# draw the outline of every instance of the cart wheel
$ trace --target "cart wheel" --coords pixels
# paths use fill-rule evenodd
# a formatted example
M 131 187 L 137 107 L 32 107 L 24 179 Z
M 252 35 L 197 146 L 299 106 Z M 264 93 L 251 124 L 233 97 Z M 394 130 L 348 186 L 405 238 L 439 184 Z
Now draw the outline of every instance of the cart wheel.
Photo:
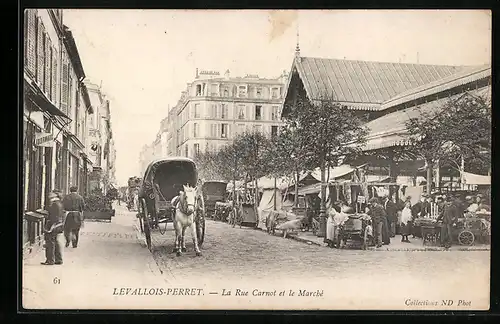
M 366 226 L 364 232 L 363 236 L 362 249 L 362 250 L 366 250 L 368 245 L 368 229 Z
M 139 217 L 139 221 L 140 229 L 141 233 L 144 233 L 144 228 L 143 221 L 142 217 Z
M 206 228 L 205 218 L 203 214 L 198 218 L 198 220 L 196 223 L 196 231 L 198 243 L 199 246 L 201 247 L 204 241 L 205 234 Z
M 144 198 L 143 197 L 140 201 L 142 212 L 142 217 L 144 222 L 143 226 L 144 228 L 144 232 L 146 239 L 147 246 L 150 251 L 152 251 L 151 236 L 151 226 L 148 215 L 147 209 L 146 202 Z
M 474 235 L 471 231 L 467 230 L 464 230 L 460 232 L 458 236 L 458 240 L 461 245 L 469 245 L 469 246 L 473 244 L 475 239 Z

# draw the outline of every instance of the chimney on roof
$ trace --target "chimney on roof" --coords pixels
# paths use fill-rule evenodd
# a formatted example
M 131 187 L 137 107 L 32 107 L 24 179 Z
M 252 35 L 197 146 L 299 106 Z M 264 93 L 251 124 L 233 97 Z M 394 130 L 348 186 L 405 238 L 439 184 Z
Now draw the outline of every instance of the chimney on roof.
M 229 79 L 230 75 L 230 71 L 228 68 L 225 73 L 225 78 L 228 79 Z
M 199 77 L 199 70 L 200 69 L 196 68 L 196 74 L 195 78 L 198 79 Z

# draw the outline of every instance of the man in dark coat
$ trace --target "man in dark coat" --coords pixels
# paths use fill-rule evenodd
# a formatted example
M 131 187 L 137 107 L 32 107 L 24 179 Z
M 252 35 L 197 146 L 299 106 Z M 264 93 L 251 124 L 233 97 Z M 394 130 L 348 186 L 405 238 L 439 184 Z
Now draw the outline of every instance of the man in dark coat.
M 451 196 L 447 196 L 442 212 L 436 220 L 441 221 L 442 219 L 443 225 L 441 231 L 441 245 L 447 248 L 451 247 L 452 241 L 452 226 L 456 223 L 459 216 L 459 210 L 453 200 Z
M 45 235 L 45 247 L 46 261 L 40 263 L 43 265 L 60 265 L 63 263 L 62 254 L 62 249 L 58 240 L 58 236 L 62 231 L 62 221 L 64 214 L 63 207 L 60 201 L 58 194 L 55 192 L 50 192 L 48 196 L 50 201 L 50 205 L 48 209 L 48 216 L 46 220 L 44 229 Z
M 390 196 L 385 197 L 384 202 L 384 207 L 386 212 L 388 225 L 389 236 L 391 237 L 395 237 L 395 228 L 397 221 L 397 209 L 398 211 L 396 204 L 393 202 L 391 194 Z
M 372 219 L 373 230 L 377 248 L 378 247 L 381 247 L 383 242 L 383 229 L 384 219 L 386 219 L 386 215 L 385 211 L 383 207 L 379 202 L 378 198 L 370 198 L 369 204 L 369 208 L 368 215 L 370 215 Z
M 63 200 L 63 206 L 66 213 L 66 218 L 64 226 L 64 233 L 66 241 L 66 247 L 70 247 L 69 246 L 71 240 L 73 248 L 77 248 L 79 237 L 79 233 L 83 220 L 83 213 L 85 205 L 84 200 L 77 192 L 78 188 L 74 186 L 70 188 L 70 194 L 66 195 Z

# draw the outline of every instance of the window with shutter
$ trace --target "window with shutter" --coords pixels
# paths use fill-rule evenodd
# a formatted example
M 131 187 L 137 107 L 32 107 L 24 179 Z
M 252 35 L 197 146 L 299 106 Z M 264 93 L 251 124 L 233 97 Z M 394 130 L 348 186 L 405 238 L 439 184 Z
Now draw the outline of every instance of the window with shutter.
M 62 56 L 62 66 L 61 83 L 62 87 L 61 88 L 61 108 L 64 113 L 67 114 L 68 110 L 68 93 L 69 89 L 68 88 L 69 68 L 66 55 L 66 53 L 63 49 Z
M 36 39 L 37 35 L 36 31 L 37 27 L 37 18 L 35 9 L 26 9 L 25 13 L 27 17 L 27 35 L 28 33 L 27 42 L 27 47 L 25 55 L 27 56 L 27 63 L 26 65 L 27 71 L 33 78 L 36 74 Z
M 44 34 L 44 43 L 45 41 L 44 47 L 45 53 L 44 64 L 45 72 L 44 85 L 44 89 L 47 94 L 49 99 L 51 98 L 51 63 L 50 65 L 52 55 L 51 54 L 51 43 L 48 34 Z
M 25 10 L 23 18 L 23 30 L 24 34 L 23 51 L 24 57 L 23 61 L 24 67 L 25 69 L 28 63 L 27 60 L 28 60 L 27 49 L 28 37 L 28 11 L 30 9 Z
M 45 58 L 45 43 L 44 41 L 45 31 L 42 20 L 39 16 L 37 19 L 38 23 L 37 33 L 37 52 L 36 54 L 38 59 L 37 62 L 37 75 L 36 80 L 41 86 L 44 90 L 45 74 L 44 76 L 45 68 L 44 62 Z
M 53 99 L 52 99 L 55 104 L 58 105 L 57 92 L 58 87 L 57 86 L 57 60 L 57 52 L 54 47 L 52 50 L 52 93 Z

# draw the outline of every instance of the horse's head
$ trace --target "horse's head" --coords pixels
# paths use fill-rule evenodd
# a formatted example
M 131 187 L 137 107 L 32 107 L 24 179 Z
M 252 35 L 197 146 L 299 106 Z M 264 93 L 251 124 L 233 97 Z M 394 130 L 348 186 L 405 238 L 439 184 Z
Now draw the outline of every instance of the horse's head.
M 184 184 L 183 189 L 183 193 L 181 199 L 184 200 L 185 208 L 186 206 L 186 211 L 188 214 L 192 214 L 194 212 L 195 208 L 196 197 L 197 189 L 196 187 L 186 186 Z

